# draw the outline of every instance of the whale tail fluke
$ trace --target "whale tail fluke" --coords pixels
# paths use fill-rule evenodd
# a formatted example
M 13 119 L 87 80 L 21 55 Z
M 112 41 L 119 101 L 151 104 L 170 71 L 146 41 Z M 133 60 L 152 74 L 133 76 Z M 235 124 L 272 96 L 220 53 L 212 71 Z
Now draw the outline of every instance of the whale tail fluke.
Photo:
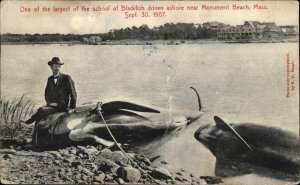
M 199 111 L 202 111 L 202 107 L 203 109 L 201 101 L 199 94 L 195 88 L 193 87 L 189 87 L 194 90 L 197 96 L 198 103 L 199 107 Z

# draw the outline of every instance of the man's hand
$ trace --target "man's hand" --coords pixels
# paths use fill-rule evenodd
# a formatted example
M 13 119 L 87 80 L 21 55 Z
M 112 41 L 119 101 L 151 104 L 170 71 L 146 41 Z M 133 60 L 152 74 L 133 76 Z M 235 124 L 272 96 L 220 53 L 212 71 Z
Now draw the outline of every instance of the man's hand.
M 75 109 L 68 109 L 67 113 L 68 111 L 69 115 L 70 113 L 74 113 L 75 111 Z
M 56 103 L 49 103 L 49 106 L 54 107 L 58 106 L 58 104 Z

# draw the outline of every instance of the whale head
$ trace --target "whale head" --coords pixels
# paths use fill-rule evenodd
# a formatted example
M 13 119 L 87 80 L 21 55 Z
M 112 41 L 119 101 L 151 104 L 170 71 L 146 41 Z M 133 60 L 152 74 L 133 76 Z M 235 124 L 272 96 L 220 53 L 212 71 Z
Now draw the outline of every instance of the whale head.
M 299 169 L 300 163 L 298 155 L 299 151 L 299 137 L 294 133 L 275 127 L 261 124 L 247 123 L 239 123 L 229 124 L 225 122 L 219 117 L 215 116 L 214 118 L 215 124 L 209 124 L 203 125 L 199 128 L 198 128 L 194 134 L 195 139 L 197 140 L 210 150 L 216 158 L 215 174 L 222 176 L 234 175 L 253 172 L 264 175 L 273 175 L 274 172 L 267 174 L 263 171 L 270 171 L 270 169 L 288 174 L 299 175 Z M 261 167 L 268 168 L 268 170 L 261 170 Z M 236 166 L 233 170 L 232 166 Z M 279 176 L 275 175 L 273 176 L 277 177 Z
M 222 119 L 216 116 L 214 118 L 215 124 L 207 124 L 203 125 L 199 128 L 198 128 L 194 134 L 195 139 L 199 141 L 201 143 L 207 148 L 216 156 L 221 156 L 225 157 L 230 155 L 234 153 L 234 154 L 239 153 L 244 153 L 252 150 L 249 144 L 236 132 L 231 124 L 229 124 L 225 123 Z

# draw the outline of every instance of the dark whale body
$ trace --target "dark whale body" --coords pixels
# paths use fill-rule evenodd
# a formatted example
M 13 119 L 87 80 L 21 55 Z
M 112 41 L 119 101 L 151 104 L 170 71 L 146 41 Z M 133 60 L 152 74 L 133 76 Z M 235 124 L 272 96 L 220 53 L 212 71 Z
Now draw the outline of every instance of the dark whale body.
M 226 166 L 233 166 L 233 163 L 243 163 L 244 169 L 249 172 L 249 168 L 261 167 L 272 170 L 288 174 L 290 174 L 295 177 L 299 175 L 299 167 L 300 163 L 299 156 L 299 137 L 295 134 L 289 131 L 280 128 L 269 126 L 250 123 L 239 123 L 227 124 L 220 117 L 215 116 L 214 119 L 216 123 L 215 125 L 202 125 L 194 134 L 195 138 L 209 149 L 217 159 L 216 170 L 215 169 L 217 175 L 224 176 L 219 168 Z M 264 171 L 260 169 L 259 172 Z
M 102 114 L 109 128 L 118 142 L 122 144 L 142 145 L 167 136 L 171 136 L 179 130 L 187 126 L 196 120 L 201 116 L 202 112 L 197 110 L 193 111 L 188 111 L 182 110 L 176 111 L 159 108 L 150 108 L 147 106 L 139 105 L 131 102 L 117 101 L 102 104 Z M 35 142 L 36 146 L 43 148 L 81 144 L 105 144 L 105 141 L 112 141 L 112 139 L 99 113 L 96 104 L 79 107 L 74 113 L 59 113 L 51 115 L 40 121 L 37 125 L 35 131 L 36 135 Z M 199 103 L 199 110 L 201 110 L 201 106 Z M 200 99 L 198 101 L 200 104 Z

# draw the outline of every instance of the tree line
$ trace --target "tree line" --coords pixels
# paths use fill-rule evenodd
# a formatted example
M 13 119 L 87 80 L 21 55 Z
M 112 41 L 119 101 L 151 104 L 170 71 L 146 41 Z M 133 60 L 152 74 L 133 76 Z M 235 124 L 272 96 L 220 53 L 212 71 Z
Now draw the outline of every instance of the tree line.
M 153 28 L 149 28 L 148 25 L 144 24 L 138 27 L 134 26 L 125 28 L 117 29 L 112 29 L 108 33 L 90 34 L 84 34 L 80 35 L 72 34 L 58 34 L 60 33 L 52 34 L 9 34 L 9 33 L 1 35 L 1 42 L 67 42 L 74 41 L 83 42 L 84 38 L 88 38 L 92 36 L 96 36 L 101 37 L 102 41 L 113 40 L 135 39 L 144 40 L 170 40 L 174 39 L 179 40 L 184 40 L 207 39 L 211 38 L 216 34 L 214 31 L 201 26 L 202 25 L 196 25 L 192 23 L 166 23 L 166 24 Z

